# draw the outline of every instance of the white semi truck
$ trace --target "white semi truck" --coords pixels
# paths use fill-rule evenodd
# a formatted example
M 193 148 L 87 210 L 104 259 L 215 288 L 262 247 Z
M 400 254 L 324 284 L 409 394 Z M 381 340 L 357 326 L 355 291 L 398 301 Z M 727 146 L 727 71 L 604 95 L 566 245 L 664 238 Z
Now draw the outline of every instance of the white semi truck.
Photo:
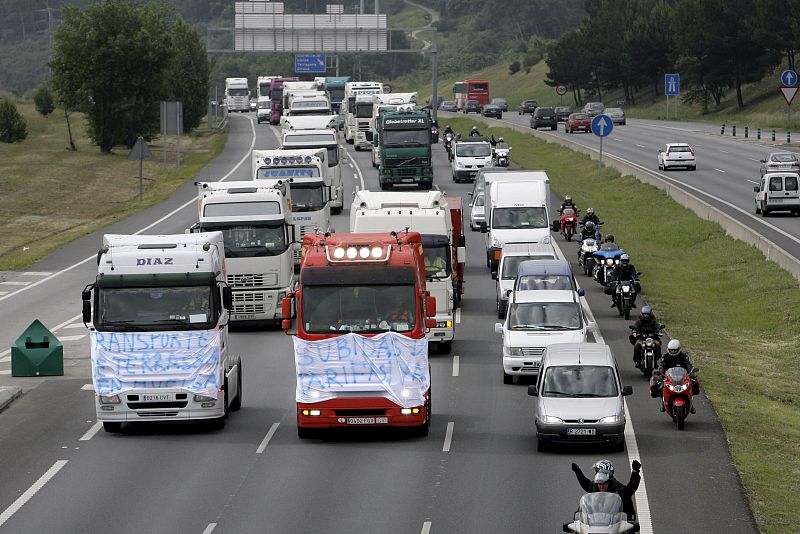
M 281 149 L 325 149 L 327 165 L 332 187 L 330 207 L 332 213 L 337 214 L 343 211 L 343 199 L 344 195 L 341 163 L 346 154 L 344 148 L 339 145 L 339 138 L 337 130 L 333 128 L 315 129 L 291 129 L 283 129 Z
M 291 243 L 294 239 L 294 229 L 291 219 L 288 182 L 275 185 L 250 181 L 235 181 L 231 182 L 197 182 L 199 221 L 190 230 L 202 232 L 221 231 L 224 239 L 227 281 L 232 290 L 233 306 L 231 313 L 231 323 L 253 323 L 278 322 L 282 319 L 280 303 L 294 285 L 293 257 Z
M 293 116 L 303 116 L 314 115 L 331 116 L 331 105 L 330 98 L 327 92 L 323 91 L 293 91 L 288 98 L 288 107 L 284 108 L 285 114 L 290 117 Z
M 250 111 L 250 92 L 247 78 L 226 78 L 225 87 L 225 100 L 226 106 L 229 112 L 237 111 L 244 112 Z
M 406 230 L 421 233 L 424 252 L 427 286 L 430 294 L 436 298 L 436 326 L 428 332 L 429 342 L 438 344 L 439 352 L 450 353 L 455 335 L 456 285 L 453 280 L 456 263 L 464 264 L 466 255 L 465 248 L 453 240 L 460 240 L 460 235 L 454 235 L 451 211 L 445 195 L 441 191 L 419 192 L 379 192 L 360 190 L 355 193 L 350 213 L 350 231 L 354 233 L 399 232 Z
M 255 180 L 265 180 L 267 185 L 275 185 L 279 182 L 289 182 L 289 194 L 292 204 L 291 222 L 295 227 L 295 238 L 293 248 L 294 266 L 299 267 L 301 243 L 304 235 L 317 232 L 324 233 L 330 230 L 330 203 L 332 192 L 331 173 L 327 172 L 326 149 L 288 150 L 252 150 L 252 174 Z
M 242 378 L 241 357 L 228 352 L 228 324 L 231 305 L 231 290 L 227 283 L 223 239 L 221 231 L 172 235 L 105 235 L 97 257 L 98 271 L 94 282 L 82 291 L 82 316 L 90 331 L 91 367 L 97 418 L 108 432 L 119 432 L 124 423 L 148 421 L 214 420 L 216 426 L 224 426 L 229 411 L 240 409 L 242 396 Z
M 350 144 L 354 143 L 358 126 L 356 100 L 357 95 L 371 95 L 384 93 L 384 88 L 381 82 L 370 81 L 366 82 L 348 82 L 345 86 L 345 93 L 339 113 L 343 116 L 345 135 L 345 141 Z M 365 106 L 361 109 L 362 114 L 370 113 Z M 364 102 L 370 99 L 363 99 Z

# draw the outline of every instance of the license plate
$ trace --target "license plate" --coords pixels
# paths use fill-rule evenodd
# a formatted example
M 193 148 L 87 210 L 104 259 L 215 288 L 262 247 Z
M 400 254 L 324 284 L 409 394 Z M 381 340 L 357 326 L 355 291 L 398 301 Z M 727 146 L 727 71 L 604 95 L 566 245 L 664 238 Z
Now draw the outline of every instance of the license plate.
M 434 336 L 437 337 L 443 337 L 445 336 L 445 332 L 434 332 Z
M 347 419 L 347 424 L 357 425 L 376 424 L 388 424 L 388 417 L 351 417 Z
M 248 320 L 255 319 L 255 315 L 253 314 L 233 314 L 232 319 L 235 320 Z
M 567 428 L 566 435 L 596 435 L 596 428 Z
M 142 401 L 147 402 L 169 401 L 173 401 L 173 393 L 168 393 L 166 394 L 143 394 L 141 397 Z
M 414 181 L 414 179 L 412 178 L 403 178 L 402 177 L 401 182 L 406 183 L 413 183 Z
M 777 198 L 770 198 L 768 201 L 768 203 L 772 204 L 773 203 L 783 203 L 785 199 Z

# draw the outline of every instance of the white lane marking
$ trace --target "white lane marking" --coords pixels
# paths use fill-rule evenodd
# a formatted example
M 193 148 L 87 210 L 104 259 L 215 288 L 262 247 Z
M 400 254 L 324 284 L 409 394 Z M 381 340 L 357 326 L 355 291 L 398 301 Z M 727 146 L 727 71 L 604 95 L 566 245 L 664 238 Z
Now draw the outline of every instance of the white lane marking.
M 22 275 L 31 276 L 48 276 L 52 274 L 52 272 L 41 272 L 31 271 L 21 272 Z
M 360 168 L 360 167 L 352 156 L 348 151 L 347 154 L 354 166 L 359 177 L 360 182 L 361 186 L 361 190 L 365 190 L 365 184 L 362 172 Z
M 719 172 L 721 173 L 725 173 L 727 172 L 721 169 L 715 168 L 714 169 L 714 170 Z
M 432 523 L 429 521 L 425 521 L 422 527 L 421 534 L 429 534 L 430 532 L 431 527 Z
M 460 323 L 461 321 L 461 308 L 457 308 L 455 312 L 455 321 L 456 323 Z
M 452 376 L 454 377 L 458 377 L 459 375 L 460 361 L 460 357 L 456 354 L 453 358 L 453 365 Z
M 280 423 L 272 423 L 271 427 L 259 446 L 256 451 L 257 454 L 262 454 L 267 446 L 269 442 L 277 430 Z
M 11 370 L 0 370 L 0 375 L 11 375 Z
M 96 261 L 97 255 L 93 255 L 40 280 L 6 295 L 0 296 L 0 301 L 47 282 L 54 278 L 74 269 L 90 261 Z M 247 160 L 251 157 L 251 153 L 255 144 L 256 138 L 255 123 L 251 117 L 245 117 L 251 122 L 252 140 L 249 148 L 240 161 L 226 174 L 218 181 L 224 181 L 228 178 Z M 166 220 L 187 207 L 196 205 L 197 200 L 194 198 L 185 203 L 149 225 L 133 233 L 135 235 L 141 234 L 160 223 Z M 68 321 L 72 323 L 75 319 Z
M 637 514 L 641 533 L 652 534 L 653 530 L 651 515 L 647 494 L 644 471 L 642 467 L 640 474 L 641 479 L 638 489 L 634 495 L 636 504 Z M 624 433 L 629 464 L 634 460 L 640 461 L 640 456 L 635 434 L 632 419 L 628 417 Z M 624 403 L 626 414 L 631 414 L 628 409 L 627 400 Z
M 446 434 L 442 451 L 445 452 L 449 452 L 451 447 L 454 424 L 452 421 L 447 424 Z
M 0 527 L 6 522 L 23 506 L 52 478 L 67 464 L 68 460 L 58 460 L 36 482 L 10 505 L 0 516 Z
M 756 158 L 747 158 L 750 159 L 752 161 L 761 163 L 761 160 Z
M 103 426 L 101 421 L 97 421 L 92 426 L 78 441 L 87 441 L 91 439 L 99 430 Z
M 645 148 L 645 145 L 636 144 L 637 147 L 641 148 Z
M 58 337 L 59 341 L 63 342 L 68 341 L 76 341 L 82 339 L 86 337 L 86 334 L 79 334 L 81 335 L 65 336 Z
M 615 141 L 621 142 L 622 140 L 620 138 L 614 137 L 615 138 L 611 138 Z
M 54 332 L 59 330 L 69 325 L 82 318 L 82 314 L 79 314 L 63 322 L 51 329 Z M 83 325 L 83 322 L 79 324 Z
M 9 292 L 4 291 L 0 291 L 0 296 L 2 296 L 8 294 Z
M 68 329 L 75 329 L 79 328 L 84 329 L 86 328 L 84 324 L 82 323 L 72 323 L 64 326 L 63 328 Z
M 434 184 L 434 188 L 438 191 L 442 191 L 441 190 L 438 184 Z
M 32 284 L 32 282 L 22 281 L 2 281 L 0 284 L 18 286 L 27 286 Z
M 759 183 L 759 182 L 748 179 L 745 180 L 747 181 L 754 184 L 758 185 Z
M 87 383 L 89 384 L 84 384 L 81 388 L 81 390 L 94 391 L 94 388 L 93 383 Z
M 723 149 L 719 149 L 719 151 L 723 153 L 727 154 L 731 153 L 728 151 Z
M 210 534 L 213 532 L 217 525 L 217 523 L 210 523 L 203 532 L 203 534 Z

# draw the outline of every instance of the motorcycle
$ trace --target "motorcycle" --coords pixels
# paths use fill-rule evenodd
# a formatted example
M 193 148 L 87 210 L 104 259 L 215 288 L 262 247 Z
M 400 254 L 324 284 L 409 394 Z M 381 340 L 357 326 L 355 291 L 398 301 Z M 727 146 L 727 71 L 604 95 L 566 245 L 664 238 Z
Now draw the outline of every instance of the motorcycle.
M 431 142 L 434 143 L 438 143 L 439 141 L 439 130 L 438 126 L 434 124 L 434 125 L 431 126 Z
M 598 251 L 598 240 L 593 238 L 586 238 L 582 240 L 578 253 L 578 265 L 582 267 L 586 275 L 590 277 L 593 273 L 595 265 L 594 252 Z
M 495 166 L 500 167 L 509 167 L 509 154 L 512 147 L 505 147 L 503 148 L 496 148 L 494 152 Z
M 617 494 L 609 492 L 595 492 L 583 495 L 580 500 L 579 510 L 575 512 L 573 521 L 569 523 L 564 523 L 562 528 L 564 533 L 581 534 L 629 534 L 641 531 L 638 523 L 634 521 L 629 521 L 623 510 L 622 498 Z
M 634 280 L 622 280 L 614 284 L 612 298 L 615 304 L 619 314 L 619 316 L 623 316 L 627 321 L 630 317 L 630 313 L 635 297 L 638 292 L 638 283 Z
M 619 257 L 626 252 L 622 249 L 616 250 L 599 250 L 593 253 L 593 257 L 595 261 L 595 265 L 593 275 L 594 279 L 599 283 L 604 286 L 614 268 L 619 262 Z
M 634 347 L 634 360 L 638 364 L 638 368 L 642 371 L 646 378 L 650 378 L 654 368 L 661 357 L 661 351 L 658 343 L 666 325 L 660 324 L 658 333 L 653 333 L 643 334 L 635 331 L 635 325 L 628 325 L 632 331 L 629 337 L 631 343 L 635 348 L 636 341 L 641 341 L 641 349 L 638 356 Z
M 454 135 L 448 132 L 444 136 L 444 147 L 447 152 L 449 161 L 452 161 L 453 157 L 452 151 L 452 147 L 454 139 Z
M 679 430 L 685 430 L 685 420 L 692 411 L 693 396 L 699 394 L 700 386 L 699 379 L 695 376 L 699 369 L 694 367 L 690 373 L 684 367 L 671 367 L 662 377 L 660 371 L 656 370 L 650 380 L 651 397 L 656 398 L 661 396 L 664 410 L 673 420 Z
M 565 207 L 561 213 L 560 222 L 560 231 L 561 233 L 567 241 L 571 241 L 576 232 L 578 223 L 577 214 L 579 210 Z

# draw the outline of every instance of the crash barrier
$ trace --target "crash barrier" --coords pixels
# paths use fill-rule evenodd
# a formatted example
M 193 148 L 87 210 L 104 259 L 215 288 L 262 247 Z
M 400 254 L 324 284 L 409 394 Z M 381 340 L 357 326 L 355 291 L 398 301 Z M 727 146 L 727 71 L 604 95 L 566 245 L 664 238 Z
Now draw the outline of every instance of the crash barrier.
M 775 243 L 741 222 L 681 187 L 660 177 L 652 171 L 642 166 L 622 159 L 606 152 L 603 156 L 603 163 L 608 166 L 614 168 L 624 175 L 631 175 L 643 182 L 661 189 L 679 204 L 689 209 L 702 219 L 718 223 L 732 237 L 753 245 L 761 251 L 767 259 L 776 263 L 795 277 L 800 283 L 800 261 Z M 495 128 L 501 122 L 502 126 L 531 135 L 550 143 L 554 143 L 584 154 L 595 160 L 599 160 L 599 150 L 581 145 L 575 141 L 564 139 L 531 129 L 525 126 L 503 121 L 489 121 L 481 117 L 476 119 Z
M 11 349 L 11 366 L 12 376 L 17 377 L 49 376 L 63 376 L 63 346 L 56 336 L 37 319 L 32 322 L 15 342 Z
M 786 142 L 787 144 L 791 143 L 791 132 L 787 130 L 786 135 Z M 749 138 L 749 126 L 744 126 L 744 138 Z M 726 124 L 722 123 L 720 131 L 720 135 L 725 136 Z M 736 137 L 737 133 L 737 129 L 736 125 L 732 125 L 731 130 L 732 136 Z M 772 129 L 771 132 L 771 141 L 774 142 L 776 141 L 776 130 Z M 760 140 L 762 139 L 762 133 L 761 128 L 757 128 L 757 139 Z

